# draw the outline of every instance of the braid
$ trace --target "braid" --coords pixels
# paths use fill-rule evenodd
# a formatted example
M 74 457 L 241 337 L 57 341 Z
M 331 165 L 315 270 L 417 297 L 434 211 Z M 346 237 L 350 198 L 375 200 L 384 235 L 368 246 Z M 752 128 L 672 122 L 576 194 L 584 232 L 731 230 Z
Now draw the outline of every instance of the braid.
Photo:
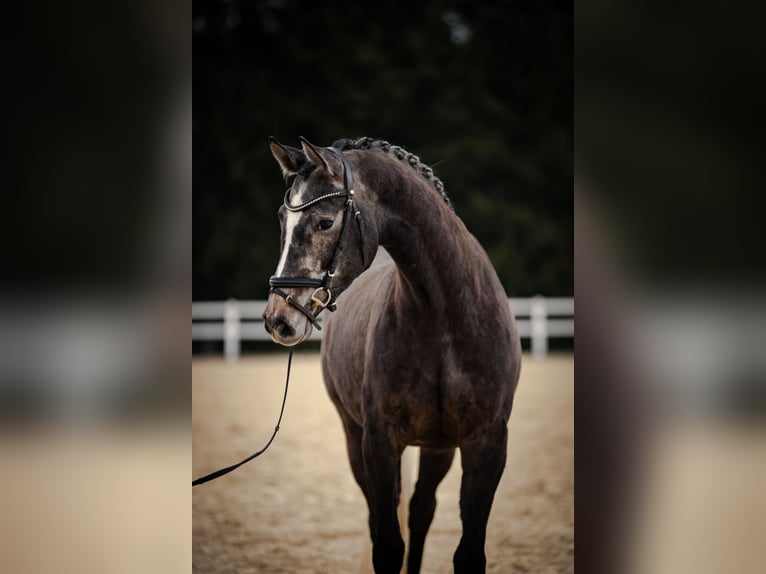
M 441 196 L 450 209 L 454 211 L 454 207 L 445 190 L 445 186 L 439 178 L 435 176 L 433 170 L 429 166 L 422 164 L 419 157 L 409 152 L 400 146 L 392 145 L 387 141 L 383 140 L 379 140 L 369 137 L 362 137 L 355 140 L 347 138 L 337 140 L 331 146 L 341 151 L 354 150 L 373 150 L 378 149 L 386 153 L 390 153 L 400 160 L 405 161 L 421 175 Z

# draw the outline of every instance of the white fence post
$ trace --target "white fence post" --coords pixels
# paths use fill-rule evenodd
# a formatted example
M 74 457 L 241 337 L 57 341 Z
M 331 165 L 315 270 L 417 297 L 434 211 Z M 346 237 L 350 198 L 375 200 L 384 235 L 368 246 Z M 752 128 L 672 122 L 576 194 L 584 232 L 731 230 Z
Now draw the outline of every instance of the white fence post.
M 240 315 L 239 302 L 235 299 L 230 299 L 226 301 L 224 308 L 224 353 L 227 361 L 234 362 L 238 360 L 240 353 Z
M 542 358 L 546 356 L 548 349 L 547 316 L 546 302 L 544 296 L 536 295 L 531 300 L 530 316 L 531 344 L 532 355 L 536 358 Z

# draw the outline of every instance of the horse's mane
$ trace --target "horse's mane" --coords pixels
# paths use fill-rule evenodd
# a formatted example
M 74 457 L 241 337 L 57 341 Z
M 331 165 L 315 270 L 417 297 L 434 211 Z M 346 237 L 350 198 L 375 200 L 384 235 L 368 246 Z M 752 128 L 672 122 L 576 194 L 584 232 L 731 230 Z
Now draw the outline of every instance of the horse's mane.
M 351 139 L 341 139 L 334 142 L 331 146 L 341 151 L 352 150 L 379 150 L 391 154 L 398 159 L 406 162 L 422 176 L 441 196 L 450 209 L 454 210 L 454 206 L 445 191 L 445 187 L 441 180 L 434 175 L 432 168 L 422 163 L 418 157 L 399 146 L 393 145 L 384 140 L 379 140 L 369 137 L 362 137 L 355 140 Z

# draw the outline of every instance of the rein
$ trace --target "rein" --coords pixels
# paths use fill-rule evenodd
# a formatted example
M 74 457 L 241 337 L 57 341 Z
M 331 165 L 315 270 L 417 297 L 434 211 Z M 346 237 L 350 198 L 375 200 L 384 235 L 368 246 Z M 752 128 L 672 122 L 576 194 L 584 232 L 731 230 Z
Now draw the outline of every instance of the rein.
M 348 161 L 344 154 L 336 148 L 326 148 L 331 151 L 340 159 L 343 166 L 343 177 L 344 185 L 343 189 L 322 195 L 298 205 L 291 205 L 289 201 L 290 188 L 286 193 L 284 199 L 284 207 L 291 212 L 299 212 L 325 200 L 339 198 L 346 198 L 341 228 L 333 255 L 322 279 L 302 277 L 280 277 L 272 276 L 269 281 L 270 291 L 279 296 L 305 316 L 317 330 L 322 330 L 316 318 L 325 309 L 335 312 L 337 296 L 330 284 L 335 274 L 337 257 L 342 249 L 342 243 L 348 221 L 353 217 L 358 224 L 363 261 L 366 268 L 366 259 L 362 226 L 361 212 L 354 203 L 353 175 Z M 311 307 L 302 305 L 291 295 L 286 293 L 282 288 L 311 288 L 315 288 L 310 297 Z
M 293 354 L 291 350 L 288 357 L 287 374 L 285 384 L 285 388 L 282 403 L 278 420 L 273 433 L 267 443 L 263 448 L 237 463 L 220 469 L 197 479 L 192 482 L 192 486 L 196 486 L 213 480 L 229 473 L 264 453 L 270 446 L 279 430 L 286 402 L 291 368 L 292 356 Z
M 316 319 L 325 308 L 335 312 L 337 296 L 331 285 L 336 269 L 336 261 L 340 251 L 348 220 L 353 217 L 358 224 L 363 262 L 366 268 L 366 259 L 361 214 L 354 201 L 353 177 L 348 160 L 342 152 L 333 147 L 329 148 L 342 162 L 344 187 L 340 190 L 323 195 L 298 205 L 290 205 L 289 200 L 290 189 L 285 193 L 284 205 L 287 210 L 293 212 L 302 211 L 322 201 L 337 198 L 346 198 L 341 229 L 332 258 L 322 279 L 299 277 L 271 277 L 269 283 L 271 292 L 281 297 L 292 306 L 305 315 L 317 330 L 322 330 Z M 264 453 L 272 443 L 279 431 L 286 402 L 293 352 L 289 352 L 284 394 L 278 420 L 270 438 L 264 447 L 241 461 L 208 474 L 193 481 L 192 487 L 214 480 L 231 472 Z M 293 296 L 284 292 L 281 288 L 313 288 L 310 308 L 300 304 Z M 324 291 L 326 298 L 319 297 Z

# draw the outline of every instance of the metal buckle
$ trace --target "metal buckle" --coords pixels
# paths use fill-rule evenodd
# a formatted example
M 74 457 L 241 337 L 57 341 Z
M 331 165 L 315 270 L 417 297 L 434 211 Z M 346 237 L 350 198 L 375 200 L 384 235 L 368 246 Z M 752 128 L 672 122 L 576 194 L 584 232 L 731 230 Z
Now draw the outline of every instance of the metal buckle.
M 316 307 L 324 309 L 331 304 L 333 297 L 332 291 L 329 288 L 319 287 L 313 291 L 311 296 L 311 300 Z M 327 299 L 323 301 L 316 295 L 320 292 L 327 292 Z

